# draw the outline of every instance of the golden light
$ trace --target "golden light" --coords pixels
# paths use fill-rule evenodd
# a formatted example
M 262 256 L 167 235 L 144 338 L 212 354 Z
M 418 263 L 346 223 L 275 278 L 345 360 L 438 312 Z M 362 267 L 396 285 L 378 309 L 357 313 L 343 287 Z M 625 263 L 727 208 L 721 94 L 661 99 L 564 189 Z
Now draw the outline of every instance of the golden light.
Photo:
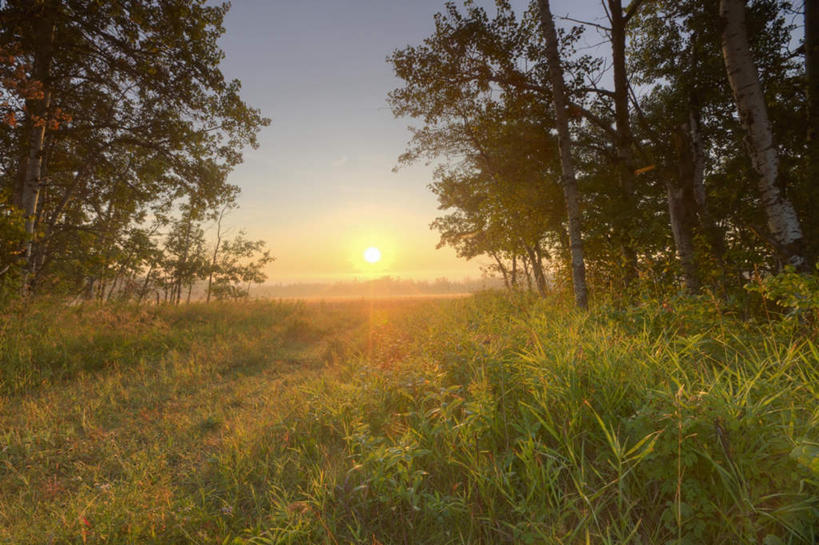
M 372 264 L 379 262 L 381 259 L 381 253 L 379 249 L 375 247 L 369 247 L 364 251 L 363 256 L 364 260 Z

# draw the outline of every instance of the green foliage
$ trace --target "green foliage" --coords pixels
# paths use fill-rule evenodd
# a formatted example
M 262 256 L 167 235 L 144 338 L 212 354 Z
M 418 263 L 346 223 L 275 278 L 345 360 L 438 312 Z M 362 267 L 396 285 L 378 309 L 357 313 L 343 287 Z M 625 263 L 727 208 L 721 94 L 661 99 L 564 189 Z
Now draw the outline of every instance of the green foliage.
M 19 210 L 2 204 L 2 197 L 0 193 L 0 306 L 7 304 L 8 300 L 19 293 L 19 270 L 17 266 L 21 257 L 22 247 L 20 243 L 24 235 L 24 223 L 22 215 Z
M 787 310 L 789 314 L 797 316 L 807 317 L 815 319 L 819 318 L 819 274 L 799 274 L 789 267 L 785 271 L 775 275 L 767 276 L 745 286 L 748 291 L 758 293 L 766 300 L 774 303 Z
M 31 260 L 16 259 L 17 270 L 27 265 L 29 286 L 34 292 L 75 296 L 79 292 L 105 300 L 112 285 L 132 284 L 127 291 L 135 293 L 136 277 L 149 272 L 159 249 L 152 238 L 169 226 L 175 207 L 185 201 L 204 212 L 235 198 L 239 188 L 227 182 L 228 173 L 242 161 L 242 148 L 257 146 L 257 132 L 270 122 L 240 98 L 240 82 L 227 80 L 219 67 L 224 55 L 218 44 L 229 5 L 198 0 L 124 0 L 120 2 L 72 2 L 48 0 L 41 2 L 5 2 L 1 6 L 0 52 L 14 52 L 14 56 L 0 55 L 0 71 L 7 72 L 13 64 L 18 77 L 3 77 L 0 92 L 3 113 L 16 114 L 17 123 L 0 122 L 0 139 L 6 152 L 0 162 L 0 209 L 4 211 L 22 206 L 32 128 L 46 123 L 43 160 L 48 179 L 33 181 L 42 191 L 35 212 L 35 236 Z M 3 231 L 13 247 L 0 246 L 0 270 L 23 244 L 24 236 Z M 20 79 L 37 86 L 36 96 L 19 96 L 27 87 Z M 39 67 L 41 81 L 32 81 L 32 65 Z M 38 118 L 34 113 L 49 108 Z
M 599 83 L 611 78 L 609 48 L 594 47 L 596 58 L 577 46 L 588 26 L 565 28 L 559 37 L 568 95 L 573 160 L 577 173 L 586 271 L 593 293 L 630 297 L 643 290 L 670 296 L 684 284 L 688 292 L 740 290 L 751 271 L 777 272 L 785 247 L 772 239 L 758 189 L 759 175 L 752 169 L 722 57 L 720 3 L 691 0 L 631 3 L 612 0 L 603 3 L 607 12 L 627 10 L 622 31 L 628 35 L 623 81 L 639 83 L 637 88 L 604 89 Z M 496 11 L 465 1 L 448 3 L 434 18 L 434 31 L 420 43 L 394 51 L 388 60 L 402 84 L 388 95 L 394 114 L 417 121 L 401 163 L 425 160 L 438 164 L 431 187 L 444 213 L 430 225 L 440 233 L 440 245 L 452 246 L 463 259 L 481 256 L 493 260 L 486 270 L 501 273 L 511 288 L 519 276 L 545 285 L 536 273 L 546 267 L 556 285 L 570 278 L 569 244 L 551 102 L 552 94 L 536 1 L 523 13 L 515 13 L 508 1 L 496 2 Z M 797 211 L 804 233 L 804 254 L 815 261 L 816 223 L 811 207 L 817 195 L 805 147 L 805 62 L 792 52 L 794 25 L 789 1 L 756 0 L 747 3 L 747 17 L 753 60 L 760 74 L 778 148 L 781 184 Z
M 709 299 L 647 300 L 633 308 L 605 306 L 584 314 L 568 310 L 566 302 L 492 293 L 459 300 L 327 304 L 232 304 L 103 308 L 90 306 L 15 315 L 3 323 L 4 399 L 0 419 L 4 449 L 0 449 L 0 539 L 13 542 L 162 543 L 416 543 L 814 543 L 819 522 L 819 476 L 817 472 L 819 356 L 812 331 L 742 315 Z
M 240 231 L 234 239 L 225 241 L 219 246 L 215 261 L 211 265 L 213 283 L 209 288 L 216 299 L 239 299 L 248 295 L 248 288 L 251 283 L 259 284 L 268 279 L 263 269 L 275 259 L 265 247 L 265 242 L 260 240 L 256 241 L 247 239 L 245 233 Z

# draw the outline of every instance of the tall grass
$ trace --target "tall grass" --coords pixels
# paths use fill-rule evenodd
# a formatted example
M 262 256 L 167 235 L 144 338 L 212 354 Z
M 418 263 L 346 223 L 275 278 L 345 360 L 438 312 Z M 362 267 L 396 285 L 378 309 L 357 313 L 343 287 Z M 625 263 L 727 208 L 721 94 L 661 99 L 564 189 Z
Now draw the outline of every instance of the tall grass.
M 12 543 L 619 543 L 815 543 L 819 524 L 819 354 L 811 327 L 794 319 L 753 322 L 711 302 L 682 299 L 625 309 L 603 306 L 588 314 L 576 314 L 560 301 L 490 294 L 463 300 L 325 305 L 253 304 L 151 309 L 72 309 L 46 316 L 43 330 L 28 320 L 7 322 L 0 435 L 0 536 Z

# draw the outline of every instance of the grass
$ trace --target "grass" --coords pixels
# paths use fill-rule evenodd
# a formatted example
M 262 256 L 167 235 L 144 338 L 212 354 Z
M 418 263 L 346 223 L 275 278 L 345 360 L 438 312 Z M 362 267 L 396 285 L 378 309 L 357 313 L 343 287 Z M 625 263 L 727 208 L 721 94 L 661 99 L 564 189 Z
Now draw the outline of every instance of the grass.
M 819 359 L 815 328 L 796 319 L 755 322 L 709 302 L 686 299 L 625 309 L 603 306 L 586 315 L 570 311 L 559 301 L 488 293 L 468 299 L 326 303 L 255 303 L 158 307 L 41 307 L 0 319 L 0 543 L 325 543 L 329 544 L 572 543 L 814 543 L 819 533 Z

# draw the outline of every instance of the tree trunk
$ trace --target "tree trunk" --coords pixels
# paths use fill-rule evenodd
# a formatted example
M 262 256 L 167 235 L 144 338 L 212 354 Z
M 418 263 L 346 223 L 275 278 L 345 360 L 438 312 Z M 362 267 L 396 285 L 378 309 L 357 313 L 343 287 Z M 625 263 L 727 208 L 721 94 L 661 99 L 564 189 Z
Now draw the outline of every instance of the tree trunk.
M 687 125 L 683 125 L 678 133 L 673 136 L 678 160 L 678 170 L 677 175 L 665 176 L 667 190 L 669 214 L 672 232 L 683 275 L 683 282 L 687 292 L 693 294 L 697 292 L 700 286 L 694 256 L 694 231 L 696 223 L 697 199 L 695 195 L 696 189 L 697 166 L 688 137 Z
M 207 288 L 206 303 L 209 303 L 211 298 L 211 292 L 213 277 L 216 266 L 218 253 L 221 241 L 221 225 L 224 214 L 227 209 L 227 205 L 225 205 L 220 212 L 217 223 L 217 237 L 212 259 L 208 280 Z
M 114 277 L 111 286 L 105 299 L 109 303 L 112 299 L 121 278 L 121 274 L 119 271 Z
M 503 264 L 501 260 L 496 253 L 490 251 L 490 254 L 496 262 L 498 270 L 500 271 L 503 277 L 504 283 L 507 290 L 511 289 L 510 285 L 507 271 Z
M 576 304 L 580 309 L 588 308 L 587 292 L 579 199 L 571 148 L 571 141 L 567 108 L 568 103 L 558 49 L 558 40 L 550 7 L 549 0 L 538 0 L 539 12 L 546 42 L 546 51 L 552 88 L 553 102 L 557 127 L 562 176 L 562 186 L 567 207 L 568 229 L 570 244 L 573 286 Z
M 808 135 L 809 151 L 812 160 L 819 161 L 819 0 L 805 0 L 804 6 L 805 12 L 804 16 L 805 32 L 805 61 L 808 83 Z
M 150 276 L 153 271 L 154 267 L 154 263 L 151 263 L 148 270 L 138 296 L 137 305 L 141 304 L 147 292 L 148 285 L 150 280 Z
M 511 284 L 513 288 L 517 289 L 519 284 L 518 280 L 517 259 L 517 255 L 513 253 L 512 257 L 511 280 Z
M 543 273 L 542 264 L 539 253 L 536 248 L 531 247 L 527 245 L 526 250 L 532 264 L 532 270 L 535 280 L 535 284 L 539 295 L 543 297 L 547 296 L 547 287 L 545 277 Z
M 633 138 L 630 125 L 629 104 L 629 85 L 627 77 L 625 49 L 627 20 L 623 12 L 621 0 L 608 0 L 609 10 L 611 18 L 611 37 L 615 116 L 616 124 L 616 143 L 618 181 L 621 194 L 621 211 L 622 224 L 621 229 L 622 247 L 624 258 L 624 280 L 627 289 L 636 282 L 638 275 L 637 253 L 634 244 L 634 236 L 637 225 L 636 221 L 635 174 L 634 175 Z
M 805 59 L 807 78 L 808 121 L 807 134 L 807 202 L 808 210 L 816 211 L 819 206 L 819 0 L 805 0 L 804 8 L 805 12 Z M 812 216 L 804 217 L 807 238 L 806 247 L 809 263 L 816 262 L 819 251 L 819 241 L 815 239 L 819 234 L 819 216 L 813 212 Z
M 695 97 L 690 100 L 689 119 L 684 131 L 687 135 L 693 169 L 692 178 L 693 193 L 700 225 L 708 243 L 710 252 L 715 261 L 722 267 L 726 251 L 725 240 L 710 212 L 707 201 L 704 182 L 705 160 L 705 153 L 700 126 L 698 111 Z
M 184 272 L 186 268 L 190 250 L 190 240 L 193 218 L 188 216 L 187 220 L 185 233 L 183 254 L 177 266 L 176 276 L 177 274 L 175 301 L 176 305 L 179 305 L 181 301 L 183 282 L 184 282 Z
M 95 280 L 96 280 L 93 276 L 89 276 L 87 279 L 85 288 L 83 294 L 83 299 L 87 301 L 92 301 L 93 297 L 95 285 Z
M 694 294 L 699 290 L 699 286 L 694 259 L 693 234 L 686 219 L 687 214 L 683 194 L 683 189 L 677 184 L 667 181 L 668 204 L 671 227 L 679 260 L 681 265 L 685 290 L 690 294 Z
M 800 270 L 805 270 L 807 262 L 803 250 L 804 242 L 800 224 L 793 205 L 781 192 L 779 176 L 779 158 L 773 142 L 772 126 L 769 120 L 765 99 L 748 43 L 744 0 L 720 0 L 720 15 L 723 24 L 722 51 L 728 77 L 742 125 L 746 134 L 746 139 L 753 167 L 758 177 L 758 185 L 770 232 L 776 245 L 776 250 L 786 262 Z
M 25 228 L 24 265 L 21 288 L 24 295 L 28 293 L 28 284 L 30 276 L 35 272 L 35 262 L 32 258 L 39 196 L 42 183 L 41 177 L 48 112 L 51 100 L 50 79 L 50 69 L 53 53 L 55 28 L 54 17 L 56 8 L 49 3 L 45 3 L 32 10 L 34 37 L 33 65 L 32 72 L 33 79 L 42 84 L 43 94 L 41 98 L 26 99 L 26 123 L 29 128 L 28 150 L 26 155 L 19 201 L 25 217 Z
M 524 256 L 523 264 L 524 270 L 524 274 L 526 279 L 527 289 L 529 292 L 533 291 L 532 272 L 533 272 L 531 260 L 531 255 L 528 261 Z M 529 254 L 529 250 L 528 246 L 525 246 L 527 250 L 527 254 Z

